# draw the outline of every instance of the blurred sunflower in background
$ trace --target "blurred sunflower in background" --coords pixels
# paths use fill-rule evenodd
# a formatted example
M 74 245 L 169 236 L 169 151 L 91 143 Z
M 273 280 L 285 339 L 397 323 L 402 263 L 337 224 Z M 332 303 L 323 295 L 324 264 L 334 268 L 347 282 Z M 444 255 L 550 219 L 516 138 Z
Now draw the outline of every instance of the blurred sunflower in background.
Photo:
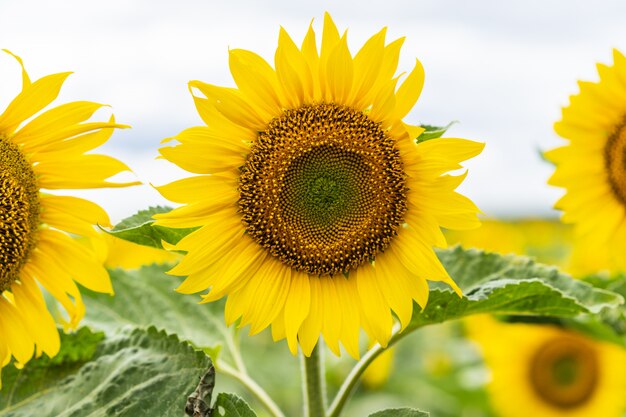
M 490 317 L 484 316 L 467 320 L 470 338 L 478 342 L 486 364 L 492 374 L 488 389 L 493 407 L 500 417 L 596 417 L 622 417 L 626 411 L 626 351 L 623 347 L 590 339 L 580 334 L 551 325 L 542 325 L 517 323 L 513 324 L 501 323 Z
M 0 363 L 3 367 L 14 358 L 16 366 L 21 366 L 33 356 L 43 353 L 53 357 L 58 351 L 60 341 L 55 318 L 67 329 L 75 328 L 83 316 L 85 309 L 76 282 L 93 291 L 113 293 L 108 274 L 93 252 L 74 240 L 70 235 L 92 236 L 97 234 L 93 225 L 111 226 L 108 216 L 98 205 L 80 198 L 48 194 L 43 190 L 77 189 L 130 186 L 136 183 L 108 183 L 107 178 L 129 169 L 126 165 L 111 157 L 84 153 L 106 143 L 115 128 L 126 127 L 115 123 L 113 117 L 107 122 L 86 122 L 103 104 L 82 101 L 67 103 L 42 112 L 57 96 L 69 73 L 52 74 L 31 83 L 20 58 L 14 55 L 22 67 L 23 89 L 0 116 Z M 67 312 L 67 317 L 52 317 L 46 306 L 41 287 L 56 299 Z
M 286 339 L 294 355 L 300 345 L 305 356 L 311 355 L 321 333 L 330 349 L 339 355 L 339 341 L 352 356 L 359 357 L 359 328 L 385 347 L 391 335 L 394 313 L 404 327 L 410 321 L 414 301 L 424 307 L 429 291 L 427 280 L 444 281 L 460 293 L 431 248 L 447 246 L 440 228 L 461 229 L 477 227 L 477 208 L 470 200 L 454 191 L 466 176 L 444 175 L 461 167 L 460 163 L 482 152 L 483 144 L 461 139 L 439 139 L 415 143 L 423 128 L 402 122 L 421 94 L 425 74 L 419 60 L 400 85 L 396 71 L 403 38 L 386 44 L 386 28 L 371 37 L 354 57 L 348 49 L 346 32 L 341 36 L 329 14 L 325 15 L 320 51 L 311 26 L 300 48 L 281 28 L 273 67 L 254 52 L 237 49 L 229 50 L 230 71 L 238 88 L 225 88 L 194 80 L 189 84 L 198 111 L 206 126 L 187 129 L 174 138 L 180 144 L 160 149 L 162 157 L 197 175 L 158 188 L 164 197 L 185 205 L 167 214 L 156 215 L 156 224 L 171 227 L 201 227 L 175 245 L 188 254 L 170 273 L 188 277 L 177 290 L 189 294 L 209 289 L 203 296 L 205 303 L 227 296 L 225 314 L 227 323 L 249 324 L 252 335 L 271 325 L 274 340 Z
M 562 120 L 555 124 L 555 131 L 570 142 L 565 146 L 546 152 L 545 156 L 556 165 L 556 170 L 549 180 L 549 184 L 565 188 L 567 192 L 554 206 L 563 211 L 562 221 L 574 224 L 576 238 L 585 242 L 588 251 L 608 252 L 608 268 L 624 270 L 626 259 L 623 255 L 626 248 L 626 58 L 616 49 L 613 54 L 614 62 L 613 66 L 597 64 L 600 82 L 579 82 L 580 93 L 571 97 L 569 105 L 562 110 Z
M 446 231 L 445 235 L 450 244 L 460 244 L 467 248 L 473 247 L 503 254 L 512 254 L 530 256 L 539 262 L 558 266 L 568 271 L 573 270 L 572 237 L 571 226 L 562 223 L 555 219 L 524 218 L 501 220 L 492 218 L 483 220 L 480 228 L 474 230 L 458 231 Z M 581 253 L 576 259 L 576 271 L 580 272 L 581 268 L 591 262 L 590 257 L 583 258 Z M 589 270 L 593 267 L 589 264 Z M 594 266 L 597 262 L 593 262 Z

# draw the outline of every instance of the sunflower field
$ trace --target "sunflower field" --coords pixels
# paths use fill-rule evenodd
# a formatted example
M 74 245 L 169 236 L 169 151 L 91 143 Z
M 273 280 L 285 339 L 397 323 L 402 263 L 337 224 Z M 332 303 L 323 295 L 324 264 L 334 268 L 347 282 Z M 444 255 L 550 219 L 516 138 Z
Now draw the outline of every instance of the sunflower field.
M 498 42 L 530 40 L 542 54 L 571 57 L 594 43 L 565 44 L 560 55 L 538 33 L 528 34 L 526 23 L 559 22 L 546 5 L 488 6 L 481 0 L 474 10 L 460 5 L 446 18 L 432 1 L 413 4 L 395 1 L 380 16 L 353 1 L 321 8 L 304 3 L 296 13 L 281 2 L 228 4 L 146 2 L 87 5 L 73 1 L 63 5 L 0 5 L 1 65 L 13 71 L 0 85 L 0 417 L 429 417 L 626 417 L 626 58 L 618 48 L 610 48 L 611 62 L 597 64 L 591 81 L 581 81 L 562 105 L 560 115 L 551 120 L 555 143 L 524 141 L 542 128 L 524 114 L 544 116 L 542 101 L 551 89 L 532 79 L 533 64 L 519 60 Z M 428 47 L 414 53 L 414 43 L 393 28 L 418 26 L 421 9 L 425 18 L 419 41 L 442 48 L 449 42 L 475 47 L 445 50 L 435 89 L 428 92 Z M 48 72 L 64 59 L 78 66 L 82 77 L 74 88 L 72 72 Z M 492 70 L 491 89 L 472 86 L 471 73 Z M 499 129 L 498 113 L 518 122 L 506 126 L 511 142 L 488 133 Z M 189 69 L 186 54 L 210 61 L 205 73 Z M 89 88 L 82 73 L 90 60 L 100 82 Z M 113 75 L 135 65 L 142 69 L 125 84 Z M 623 43 L 617 28 L 598 33 L 596 39 Z M 595 16 L 598 12 L 570 2 L 572 16 Z M 199 46 L 221 50 L 220 62 L 203 57 Z M 446 111 L 429 113 L 423 103 L 431 98 Z M 38 53 L 54 57 L 49 66 L 36 64 Z M 481 57 L 479 44 L 490 45 L 496 55 Z M 358 42 L 340 24 L 356 25 Z M 267 27 L 281 10 L 286 23 Z M 609 9 L 626 13 L 625 7 L 606 1 Z M 110 107 L 107 96 L 127 98 Z M 485 32 L 472 32 L 473 23 L 485 24 Z M 509 24 L 496 23 L 489 13 L 508 19 Z M 35 34 L 54 26 L 49 39 Z M 509 36 L 518 23 L 523 37 Z M 34 24 L 23 26 L 27 8 Z M 458 101 L 466 114 L 452 114 Z M 271 46 L 263 40 L 279 31 Z M 216 75 L 221 63 L 228 77 Z M 172 71 L 158 78 L 162 66 Z

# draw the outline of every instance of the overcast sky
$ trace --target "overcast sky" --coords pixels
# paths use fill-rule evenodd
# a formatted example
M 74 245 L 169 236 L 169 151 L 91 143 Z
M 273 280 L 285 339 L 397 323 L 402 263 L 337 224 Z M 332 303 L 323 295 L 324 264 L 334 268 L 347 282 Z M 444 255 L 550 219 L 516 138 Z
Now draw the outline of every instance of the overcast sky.
M 457 120 L 449 135 L 484 141 L 487 145 L 484 153 L 469 164 L 470 174 L 461 189 L 490 216 L 554 215 L 550 208 L 562 192 L 545 184 L 552 168 L 539 159 L 539 151 L 561 144 L 552 127 L 569 95 L 577 92 L 577 79 L 597 80 L 595 62 L 611 63 L 612 47 L 626 52 L 626 0 L 547 0 L 497 1 L 387 0 L 383 2 L 346 1 L 307 2 L 299 1 L 214 1 L 110 0 L 16 1 L 0 0 L 0 46 L 22 56 L 33 79 L 57 71 L 74 71 L 58 101 L 89 100 L 110 104 L 118 121 L 132 125 L 133 129 L 116 133 L 104 150 L 128 163 L 142 181 L 162 184 L 184 175 L 167 162 L 155 160 L 160 140 L 200 123 L 185 83 L 195 78 L 215 84 L 234 86 L 228 70 L 228 47 L 255 50 L 272 63 L 279 27 L 283 25 L 299 43 L 312 17 L 320 30 L 325 9 L 331 12 L 340 30 L 347 28 L 352 52 L 356 51 L 366 39 L 385 25 L 389 27 L 388 39 L 407 36 L 398 70 L 409 71 L 416 56 L 424 63 L 427 80 L 420 100 L 409 116 L 408 121 L 442 125 Z M 147 205 L 165 202 L 147 185 L 136 189 L 85 192 L 81 194 L 99 202 L 118 220 Z M 0 109 L 19 91 L 19 70 L 9 56 L 0 56 Z

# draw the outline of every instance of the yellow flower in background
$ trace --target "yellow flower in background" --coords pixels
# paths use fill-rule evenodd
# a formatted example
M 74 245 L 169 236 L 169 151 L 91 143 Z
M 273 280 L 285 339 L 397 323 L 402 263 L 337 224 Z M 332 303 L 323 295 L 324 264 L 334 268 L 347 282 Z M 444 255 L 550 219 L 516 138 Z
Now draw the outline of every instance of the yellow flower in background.
M 562 221 L 574 224 L 576 237 L 586 242 L 590 250 L 609 252 L 611 264 L 606 267 L 622 269 L 626 266 L 626 257 L 622 256 L 626 248 L 626 58 L 619 52 L 614 50 L 614 66 L 598 65 L 600 82 L 579 82 L 580 94 L 571 97 L 569 106 L 563 109 L 562 120 L 555 124 L 555 131 L 570 142 L 565 146 L 546 152 L 546 157 L 556 164 L 556 169 L 548 184 L 566 188 L 566 193 L 554 206 L 564 211 Z
M 166 198 L 185 205 L 167 214 L 155 215 L 157 225 L 173 227 L 202 227 L 175 246 L 188 254 L 170 273 L 188 277 L 177 290 L 189 294 L 209 289 L 203 296 L 205 303 L 227 296 L 225 315 L 228 324 L 250 325 L 252 335 L 271 325 L 274 340 L 286 339 L 294 355 L 299 343 L 305 355 L 310 355 L 321 333 L 333 353 L 340 354 L 339 341 L 353 357 L 359 357 L 359 328 L 364 328 L 370 338 L 385 346 L 390 338 L 394 312 L 404 327 L 410 321 L 414 300 L 423 307 L 428 297 L 427 279 L 446 282 L 460 292 L 433 252 L 432 246 L 447 246 L 439 227 L 467 229 L 478 226 L 476 205 L 454 191 L 466 176 L 443 175 L 462 167 L 459 163 L 480 153 L 484 145 L 462 139 L 436 139 L 416 145 L 415 139 L 424 129 L 402 122 L 420 95 L 425 74 L 419 60 L 400 85 L 396 70 L 403 38 L 386 44 L 386 28 L 370 38 L 355 56 L 350 53 L 345 32 L 342 36 L 329 15 L 325 15 L 320 52 L 312 26 L 299 48 L 284 29 L 280 30 L 274 68 L 254 52 L 237 49 L 229 50 L 230 70 L 238 88 L 225 88 L 198 81 L 189 82 L 196 106 L 206 126 L 189 128 L 175 137 L 179 145 L 160 149 L 162 156 L 196 175 L 158 188 Z
M 88 240 L 90 247 L 95 251 L 100 262 L 108 269 L 120 268 L 125 269 L 137 269 L 145 265 L 172 263 L 178 261 L 182 256 L 177 253 L 133 243 L 129 241 L 117 238 L 106 233 L 99 233 L 98 235 Z
M 481 221 L 481 225 L 478 229 L 455 231 L 450 230 L 445 232 L 445 235 L 449 244 L 460 244 L 464 247 L 469 248 L 479 248 L 491 252 L 495 252 L 503 254 L 515 253 L 516 254 L 523 254 L 526 243 L 522 228 L 516 226 L 510 222 L 489 219 Z
M 110 183 L 108 178 L 128 169 L 126 165 L 111 157 L 84 153 L 106 142 L 115 128 L 125 127 L 114 123 L 113 117 L 109 122 L 85 122 L 104 105 L 83 101 L 67 103 L 42 112 L 57 96 L 69 73 L 52 74 L 31 82 L 22 64 L 23 87 L 21 91 L 0 116 L 0 368 L 14 359 L 19 367 L 33 356 L 43 353 L 53 357 L 59 350 L 59 336 L 55 322 L 44 301 L 41 286 L 62 305 L 67 313 L 67 318 L 57 318 L 66 328 L 74 328 L 84 315 L 85 309 L 76 282 L 93 291 L 112 293 L 110 277 L 94 255 L 69 235 L 90 236 L 97 234 L 93 225 L 110 226 L 108 215 L 98 205 L 80 198 L 47 194 L 43 190 L 78 189 L 127 186 L 135 183 Z
M 550 325 L 516 324 L 501 323 L 489 317 L 477 317 L 467 321 L 470 337 L 479 343 L 485 362 L 491 373 L 491 381 L 488 388 L 493 406 L 499 417 L 622 417 L 626 409 L 626 350 L 616 345 L 592 340 L 582 335 Z
M 386 349 L 367 367 L 362 376 L 363 385 L 368 389 L 375 390 L 379 389 L 385 385 L 389 378 L 393 370 L 393 366 L 395 354 L 395 347 L 391 347 Z
M 445 235 L 450 244 L 458 243 L 465 247 L 473 247 L 503 254 L 512 254 L 529 256 L 542 263 L 557 265 L 570 271 L 570 258 L 572 247 L 570 226 L 555 220 L 527 218 L 505 220 L 489 219 L 483 220 L 480 228 L 474 230 L 460 231 L 446 231 Z M 582 258 L 580 262 L 587 262 Z

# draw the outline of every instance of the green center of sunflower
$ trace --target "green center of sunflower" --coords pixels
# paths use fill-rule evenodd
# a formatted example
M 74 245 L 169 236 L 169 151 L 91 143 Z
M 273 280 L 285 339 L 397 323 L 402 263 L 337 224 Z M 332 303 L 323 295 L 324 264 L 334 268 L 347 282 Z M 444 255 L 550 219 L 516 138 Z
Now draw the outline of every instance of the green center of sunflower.
M 626 207 L 626 117 L 615 129 L 608 138 L 604 151 L 604 160 L 610 186 L 615 197 Z
M 20 270 L 26 261 L 36 242 L 39 219 L 39 195 L 35 175 L 30 165 L 18 147 L 9 140 L 0 136 L 0 293 L 10 288 L 12 283 L 18 278 Z
M 272 120 L 265 131 L 260 132 L 242 169 L 239 182 L 239 207 L 248 234 L 271 253 L 293 269 L 315 275 L 333 275 L 347 272 L 372 259 L 387 247 L 402 223 L 406 205 L 406 185 L 402 161 L 393 141 L 380 126 L 362 112 L 344 106 L 322 103 L 285 111 L 281 116 Z
M 549 341 L 539 348 L 532 359 L 530 369 L 530 382 L 537 395 L 550 405 L 558 409 L 571 409 L 579 407 L 587 402 L 594 394 L 598 386 L 599 374 L 599 367 L 597 354 L 595 350 L 579 339 L 568 337 L 559 337 Z

